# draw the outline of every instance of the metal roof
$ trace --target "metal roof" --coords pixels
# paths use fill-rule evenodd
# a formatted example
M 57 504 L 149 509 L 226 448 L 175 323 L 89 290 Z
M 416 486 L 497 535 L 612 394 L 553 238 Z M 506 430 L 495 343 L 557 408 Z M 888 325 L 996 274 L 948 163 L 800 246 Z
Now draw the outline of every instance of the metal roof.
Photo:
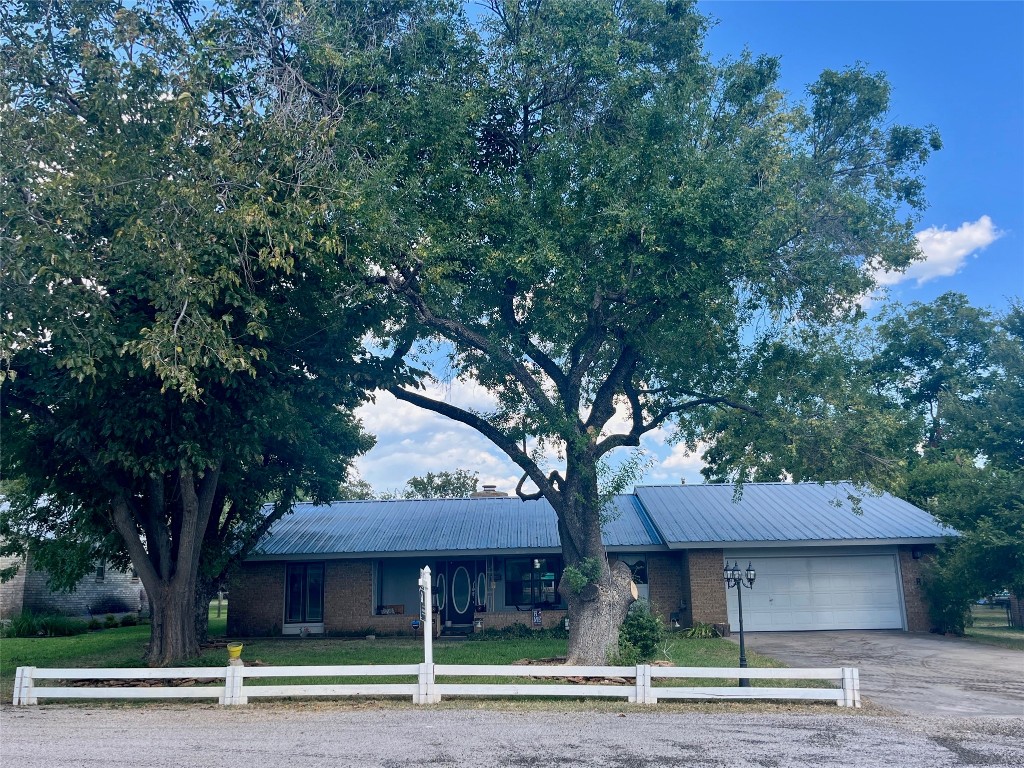
M 936 541 L 956 533 L 941 525 L 928 513 L 890 494 L 867 491 L 848 482 L 822 484 L 745 483 L 737 500 L 734 485 L 700 485 L 636 486 L 635 492 L 669 548 L 748 543 L 883 543 Z M 852 501 L 859 497 L 859 509 Z
M 292 513 L 275 523 L 254 551 L 254 557 L 289 557 L 299 555 L 389 555 L 419 552 L 488 552 L 512 550 L 558 550 L 560 546 L 555 513 L 546 500 L 525 502 L 515 497 L 429 500 L 351 501 L 319 505 L 308 503 L 297 504 Z M 612 500 L 615 510 L 604 527 L 604 544 L 609 547 L 650 549 L 664 547 L 635 497 L 622 495 Z

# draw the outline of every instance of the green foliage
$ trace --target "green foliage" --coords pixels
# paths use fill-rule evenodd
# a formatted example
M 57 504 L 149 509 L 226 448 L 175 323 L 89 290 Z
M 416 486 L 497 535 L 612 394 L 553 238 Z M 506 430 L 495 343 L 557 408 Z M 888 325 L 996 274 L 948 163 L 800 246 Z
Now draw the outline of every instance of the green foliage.
M 97 618 L 95 616 L 91 616 L 87 623 L 87 630 L 93 631 L 101 629 L 103 626 L 102 622 Z
M 534 629 L 525 624 L 515 623 L 503 628 L 486 628 L 467 636 L 467 640 L 474 641 L 515 640 L 543 639 L 562 640 L 568 638 L 568 632 L 562 626 L 542 629 Z
M 108 596 L 98 599 L 89 605 L 89 613 L 92 615 L 125 613 L 133 610 L 133 606 L 129 606 L 127 602 L 121 598 L 113 596 Z
M 635 664 L 650 661 L 655 655 L 664 635 L 663 625 L 660 617 L 653 614 L 647 601 L 639 600 L 634 602 L 626 616 L 619 633 L 618 664 Z
M 691 627 L 685 630 L 682 634 L 688 638 L 699 639 L 718 638 L 720 634 L 714 625 L 706 622 L 697 622 Z
M 104 618 L 103 624 L 106 629 L 110 629 L 118 626 L 119 622 L 116 616 L 112 614 L 107 614 Z
M 408 499 L 420 498 L 427 499 L 466 498 L 478 490 L 478 472 L 461 469 L 457 469 L 453 471 L 429 472 L 424 476 L 414 476 L 408 480 L 402 496 Z
M 932 624 L 932 630 L 939 633 L 963 636 L 966 628 L 971 622 L 971 606 L 976 597 L 976 586 L 970 578 L 963 578 L 969 573 L 958 559 L 957 554 L 948 553 L 927 567 L 923 581 L 924 592 L 929 604 L 929 614 Z
M 119 626 L 126 627 L 135 626 L 139 624 L 139 620 L 136 614 L 129 613 L 122 616 L 119 621 Z
M 602 576 L 602 563 L 598 558 L 590 557 L 582 559 L 578 564 L 565 566 L 562 577 L 572 592 L 578 594 L 589 584 L 594 584 L 599 582 Z
M 5 627 L 3 637 L 10 637 L 27 638 L 34 637 L 67 637 L 85 633 L 88 629 L 86 622 L 57 614 L 39 614 L 29 611 L 25 611 L 12 618 L 9 625 Z
M 105 557 L 116 567 L 135 566 L 160 612 L 166 591 L 157 587 L 173 573 L 196 573 L 200 584 L 218 580 L 300 495 L 317 500 L 332 498 L 353 457 L 373 444 L 350 413 L 368 388 L 395 368 L 368 362 L 360 344 L 365 331 L 383 320 L 386 308 L 366 271 L 362 215 L 373 215 L 355 180 L 366 179 L 358 152 L 331 153 L 330 142 L 366 147 L 356 136 L 368 123 L 352 118 L 316 116 L 280 54 L 296 19 L 265 18 L 257 5 L 57 2 L 56 6 L 16 0 L 0 16 L 0 93 L 6 110 L 0 128 L 0 198 L 4 259 L 0 280 L 6 312 L 0 335 L 5 478 L 15 478 L 0 524 L 5 550 L 31 553 L 63 585 L 73 584 L 94 557 Z M 164 659 L 162 638 L 154 636 L 153 658 Z M 168 622 L 156 622 L 161 631 L 191 633 Z M 362 90 L 352 82 L 349 99 L 362 103 Z

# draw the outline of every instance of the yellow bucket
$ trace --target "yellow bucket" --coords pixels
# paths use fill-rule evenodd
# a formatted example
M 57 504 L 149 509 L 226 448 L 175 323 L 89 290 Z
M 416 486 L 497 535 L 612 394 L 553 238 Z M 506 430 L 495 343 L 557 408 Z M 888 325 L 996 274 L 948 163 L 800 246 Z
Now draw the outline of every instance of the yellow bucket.
M 231 660 L 239 659 L 243 649 L 243 644 L 238 642 L 231 642 L 226 645 L 230 661 Z

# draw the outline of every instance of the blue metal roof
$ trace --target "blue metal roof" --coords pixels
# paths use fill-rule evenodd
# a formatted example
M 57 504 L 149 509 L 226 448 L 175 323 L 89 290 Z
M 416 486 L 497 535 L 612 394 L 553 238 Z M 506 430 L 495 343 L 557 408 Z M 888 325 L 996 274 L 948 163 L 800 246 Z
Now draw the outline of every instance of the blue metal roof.
M 637 486 L 635 492 L 669 548 L 747 543 L 875 542 L 882 543 L 936 540 L 956 534 L 953 530 L 942 526 L 928 513 L 887 493 L 878 494 L 859 489 L 851 482 L 823 484 L 748 483 L 743 485 L 741 498 L 736 501 L 734 485 L 699 485 Z M 858 510 L 850 497 L 860 498 Z
M 320 505 L 301 503 L 275 524 L 253 552 L 255 557 L 310 555 L 385 555 L 420 552 L 490 552 L 508 550 L 558 550 L 560 546 L 555 513 L 546 500 L 525 502 L 514 497 L 430 500 L 350 501 Z M 663 546 L 653 527 L 634 497 L 622 495 L 613 500 L 614 509 L 603 529 L 605 546 L 654 548 Z

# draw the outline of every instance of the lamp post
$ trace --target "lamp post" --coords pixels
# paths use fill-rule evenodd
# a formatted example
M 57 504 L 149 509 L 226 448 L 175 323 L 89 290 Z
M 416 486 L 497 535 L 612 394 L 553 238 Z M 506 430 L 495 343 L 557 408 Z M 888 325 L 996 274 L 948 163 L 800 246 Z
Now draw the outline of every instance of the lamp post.
M 745 571 L 740 570 L 737 561 L 731 566 L 726 562 L 724 569 L 724 578 L 728 589 L 736 587 L 737 591 L 739 626 L 739 644 L 740 648 L 739 667 L 744 669 L 748 666 L 745 651 L 742 599 L 742 588 L 752 588 L 757 574 L 749 561 Z M 750 681 L 746 678 L 739 678 L 740 687 L 750 687 Z

